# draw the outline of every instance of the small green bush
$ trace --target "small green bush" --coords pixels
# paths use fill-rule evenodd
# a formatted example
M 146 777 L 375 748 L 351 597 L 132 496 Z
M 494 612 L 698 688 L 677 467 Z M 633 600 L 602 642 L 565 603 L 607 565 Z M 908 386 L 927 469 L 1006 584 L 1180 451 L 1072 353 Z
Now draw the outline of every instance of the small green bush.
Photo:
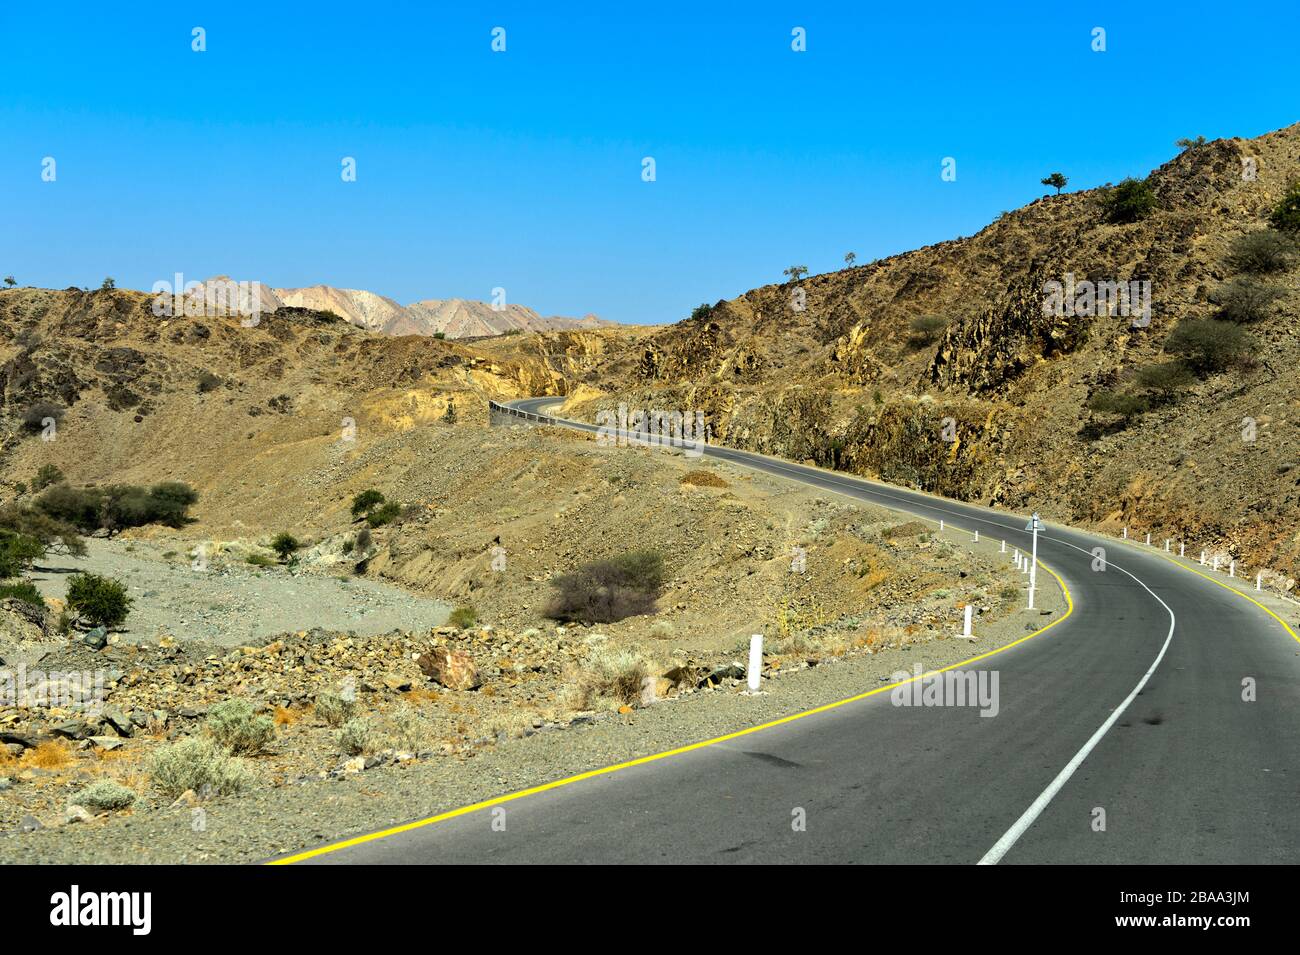
M 1149 404 L 1145 397 L 1125 392 L 1101 391 L 1093 395 L 1088 401 L 1087 405 L 1090 410 L 1101 413 L 1115 415 L 1126 420 L 1130 419 L 1148 410 Z
M 356 712 L 357 706 L 356 702 L 341 695 L 328 692 L 323 692 L 317 695 L 314 706 L 315 712 L 330 726 L 340 726 L 352 719 Z
M 52 485 L 64 482 L 65 478 L 60 468 L 53 464 L 46 463 L 38 469 L 36 476 L 31 483 L 31 489 L 35 492 L 39 492 Z
M 556 594 L 546 614 L 554 619 L 608 623 L 639 614 L 653 613 L 664 581 L 663 557 L 653 551 L 634 551 L 612 559 L 591 562 L 553 580 Z
M 175 798 L 190 789 L 201 795 L 212 794 L 224 795 L 237 792 L 245 788 L 252 782 L 253 774 L 243 759 L 230 756 L 211 740 L 198 737 L 191 737 L 155 750 L 147 763 L 154 786 L 167 797 Z
M 1205 318 L 1183 320 L 1169 335 L 1164 346 L 1166 351 L 1180 355 L 1191 369 L 1199 374 L 1204 374 L 1222 371 L 1241 360 L 1252 346 L 1252 340 L 1241 327 L 1231 322 Z
M 385 498 L 382 493 L 374 489 L 369 489 L 354 496 L 351 507 L 351 512 L 353 519 L 357 519 L 367 514 L 384 503 Z
M 402 510 L 400 505 L 395 502 L 389 502 L 366 514 L 366 520 L 371 528 L 377 528 L 391 523 L 398 518 Z
M 262 568 L 277 567 L 277 562 L 271 558 L 261 554 L 248 554 L 245 559 L 248 564 Z
M 1192 383 L 1194 376 L 1188 367 L 1178 359 L 1170 362 L 1146 366 L 1140 369 L 1135 376 L 1138 384 L 1142 387 L 1154 392 L 1165 402 L 1173 400 L 1181 390 Z
M 462 605 L 453 610 L 449 616 L 449 624 L 463 630 L 472 627 L 476 623 L 478 618 L 477 612 L 471 605 Z
M 1274 228 L 1291 233 L 1300 233 L 1300 179 L 1290 184 L 1284 196 L 1272 213 L 1270 221 Z
M 45 419 L 52 419 L 56 424 L 64 418 L 65 410 L 62 406 L 46 401 L 38 401 L 29 406 L 20 417 L 23 425 L 28 431 L 39 432 L 45 428 Z
M 112 780 L 99 780 L 85 787 L 72 796 L 70 802 L 93 811 L 108 811 L 124 809 L 134 804 L 137 797 L 134 791 Z
M 239 755 L 254 755 L 263 751 L 275 736 L 274 723 L 270 717 L 256 714 L 253 705 L 245 699 L 233 698 L 212 706 L 204 725 L 211 737 L 229 753 Z
M 125 586 L 117 580 L 90 573 L 81 573 L 71 578 L 67 587 L 66 606 L 80 617 L 95 626 L 115 627 L 121 624 L 129 614 L 133 599 L 127 594 Z
M 1289 267 L 1296 252 L 1296 240 L 1283 232 L 1271 229 L 1266 229 L 1242 235 L 1233 244 L 1227 259 L 1228 266 L 1236 271 L 1258 274 L 1284 271 Z
M 201 394 L 210 392 L 220 387 L 223 383 L 220 377 L 208 371 L 204 371 L 200 373 L 197 382 L 197 391 Z
M 372 748 L 374 737 L 374 733 L 369 721 L 363 718 L 350 719 L 335 733 L 335 739 L 340 751 L 345 755 L 352 756 L 362 755 Z
M 6 530 L 0 530 L 0 579 L 18 577 L 28 569 L 34 560 L 44 555 L 46 547 L 40 540 L 27 535 Z
M 950 322 L 947 318 L 937 315 L 923 315 L 913 319 L 910 324 L 911 338 L 914 343 L 920 345 L 932 344 L 939 338 Z
M 1158 203 L 1154 192 L 1147 181 L 1130 177 L 1103 193 L 1106 213 L 1110 221 L 1117 223 L 1131 223 L 1143 219 L 1155 209 Z
M 1281 287 L 1261 280 L 1252 275 L 1235 278 L 1216 289 L 1211 296 L 1211 301 L 1219 307 L 1219 317 L 1242 324 L 1260 321 L 1268 316 L 1272 305 L 1285 294 Z
M 300 542 L 290 534 L 286 532 L 280 532 L 272 541 L 270 545 L 271 549 L 277 554 L 281 561 L 285 561 L 296 551 L 301 547 Z
M 30 581 L 23 581 L 19 583 L 0 585 L 0 599 L 12 598 L 25 602 L 39 608 L 43 608 L 46 606 L 43 598 L 38 589 Z

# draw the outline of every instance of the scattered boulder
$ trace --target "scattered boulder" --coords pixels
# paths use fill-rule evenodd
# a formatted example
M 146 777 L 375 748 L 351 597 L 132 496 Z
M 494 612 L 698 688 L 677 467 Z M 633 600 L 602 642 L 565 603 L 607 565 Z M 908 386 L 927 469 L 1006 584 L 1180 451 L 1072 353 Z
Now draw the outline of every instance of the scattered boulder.
M 96 651 L 103 649 L 108 643 L 108 636 L 107 629 L 102 626 L 98 626 L 82 635 L 81 640 L 85 645 Z
M 422 672 L 431 680 L 447 688 L 457 690 L 472 690 L 481 686 L 481 678 L 472 658 L 466 651 L 435 647 L 428 653 L 422 654 L 417 661 Z

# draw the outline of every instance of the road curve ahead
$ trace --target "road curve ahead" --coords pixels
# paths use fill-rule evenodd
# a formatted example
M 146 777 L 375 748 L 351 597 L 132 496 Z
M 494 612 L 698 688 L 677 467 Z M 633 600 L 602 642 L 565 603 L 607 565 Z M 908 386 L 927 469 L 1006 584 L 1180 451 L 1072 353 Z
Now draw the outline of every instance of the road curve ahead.
M 535 792 L 282 859 L 323 863 L 839 862 L 850 863 L 1296 863 L 1300 853 L 1300 641 L 1261 605 L 1148 549 L 1050 524 L 1039 536 L 1039 559 L 1059 574 L 1073 598 L 1074 613 L 1043 634 L 971 665 L 999 673 L 1000 710 L 992 719 L 969 707 L 895 707 L 887 691 L 766 729 Z M 708 445 L 705 455 L 917 516 L 1027 545 L 1026 518 L 736 450 Z M 557 399 L 544 397 L 511 403 L 531 414 Z M 1094 570 L 1093 547 L 1106 547 L 1106 570 Z M 509 812 L 504 832 L 491 824 L 502 806 Z M 1243 682 L 1254 681 L 1255 701 L 1243 700 Z M 548 419 L 552 423 L 594 431 L 591 425 Z M 801 809 L 807 824 L 802 832 L 791 824 Z

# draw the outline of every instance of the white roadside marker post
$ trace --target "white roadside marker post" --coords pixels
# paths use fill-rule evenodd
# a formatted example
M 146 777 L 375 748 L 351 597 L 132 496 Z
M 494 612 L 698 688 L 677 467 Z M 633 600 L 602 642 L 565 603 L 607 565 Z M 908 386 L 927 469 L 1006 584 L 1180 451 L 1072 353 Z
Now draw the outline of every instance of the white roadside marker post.
M 1230 577 L 1235 577 L 1235 560 L 1230 562 Z
M 939 523 L 939 530 L 941 533 L 944 529 L 944 520 L 940 518 Z
M 1179 554 L 1180 558 L 1185 557 L 1185 542 L 1180 542 L 1180 550 Z
M 1122 532 L 1122 539 L 1127 539 L 1127 526 L 1124 526 Z
M 1015 568 L 1019 571 L 1021 564 L 1021 556 L 1019 551 L 1017 547 L 1014 553 L 1013 563 Z
M 1005 540 L 1004 538 L 1001 542 L 1000 554 L 1001 553 L 1005 553 Z
M 972 617 L 973 609 L 971 604 L 967 603 L 964 609 L 963 639 L 973 639 L 972 632 Z
M 1255 585 L 1255 590 L 1260 592 L 1262 581 L 1262 571 L 1257 574 Z
M 1032 531 L 1032 555 L 1029 562 L 1029 580 L 1028 609 L 1034 609 L 1034 600 L 1036 587 L 1037 543 L 1038 532 L 1041 525 L 1039 514 L 1035 511 L 1025 529 Z
M 1170 552 L 1171 546 L 1171 542 L 1168 538 L 1165 541 L 1165 548 L 1164 548 L 1166 552 Z
M 975 529 L 974 534 L 974 542 L 978 544 L 979 538 L 979 531 Z
M 1216 554 L 1212 561 L 1212 570 L 1217 572 L 1219 568 L 1219 562 L 1220 558 Z
M 1205 565 L 1206 559 L 1206 551 L 1203 549 L 1200 554 L 1199 563 L 1201 566 Z
M 761 675 L 763 634 L 752 634 L 751 639 L 747 675 L 748 691 L 755 694 L 759 691 Z
M 1145 543 L 1149 546 L 1151 543 L 1151 535 L 1148 531 L 1146 535 L 1146 539 Z

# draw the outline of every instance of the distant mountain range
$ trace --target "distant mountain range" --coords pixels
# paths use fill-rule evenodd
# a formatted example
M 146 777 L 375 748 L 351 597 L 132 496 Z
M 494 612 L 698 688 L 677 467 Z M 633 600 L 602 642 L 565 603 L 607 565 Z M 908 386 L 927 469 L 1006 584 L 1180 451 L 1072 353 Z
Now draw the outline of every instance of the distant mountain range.
M 541 315 L 527 306 L 510 304 L 497 307 L 485 302 L 460 299 L 426 299 L 404 306 L 393 299 L 365 290 L 345 289 L 322 285 L 290 289 L 274 288 L 262 282 L 259 306 L 263 312 L 271 312 L 283 306 L 333 312 L 356 326 L 388 335 L 434 335 L 440 333 L 447 338 L 459 338 L 500 335 L 512 331 L 546 331 L 607 326 L 617 324 L 590 314 L 580 318 Z M 207 286 L 230 281 L 227 276 L 214 276 L 192 295 L 207 296 Z

